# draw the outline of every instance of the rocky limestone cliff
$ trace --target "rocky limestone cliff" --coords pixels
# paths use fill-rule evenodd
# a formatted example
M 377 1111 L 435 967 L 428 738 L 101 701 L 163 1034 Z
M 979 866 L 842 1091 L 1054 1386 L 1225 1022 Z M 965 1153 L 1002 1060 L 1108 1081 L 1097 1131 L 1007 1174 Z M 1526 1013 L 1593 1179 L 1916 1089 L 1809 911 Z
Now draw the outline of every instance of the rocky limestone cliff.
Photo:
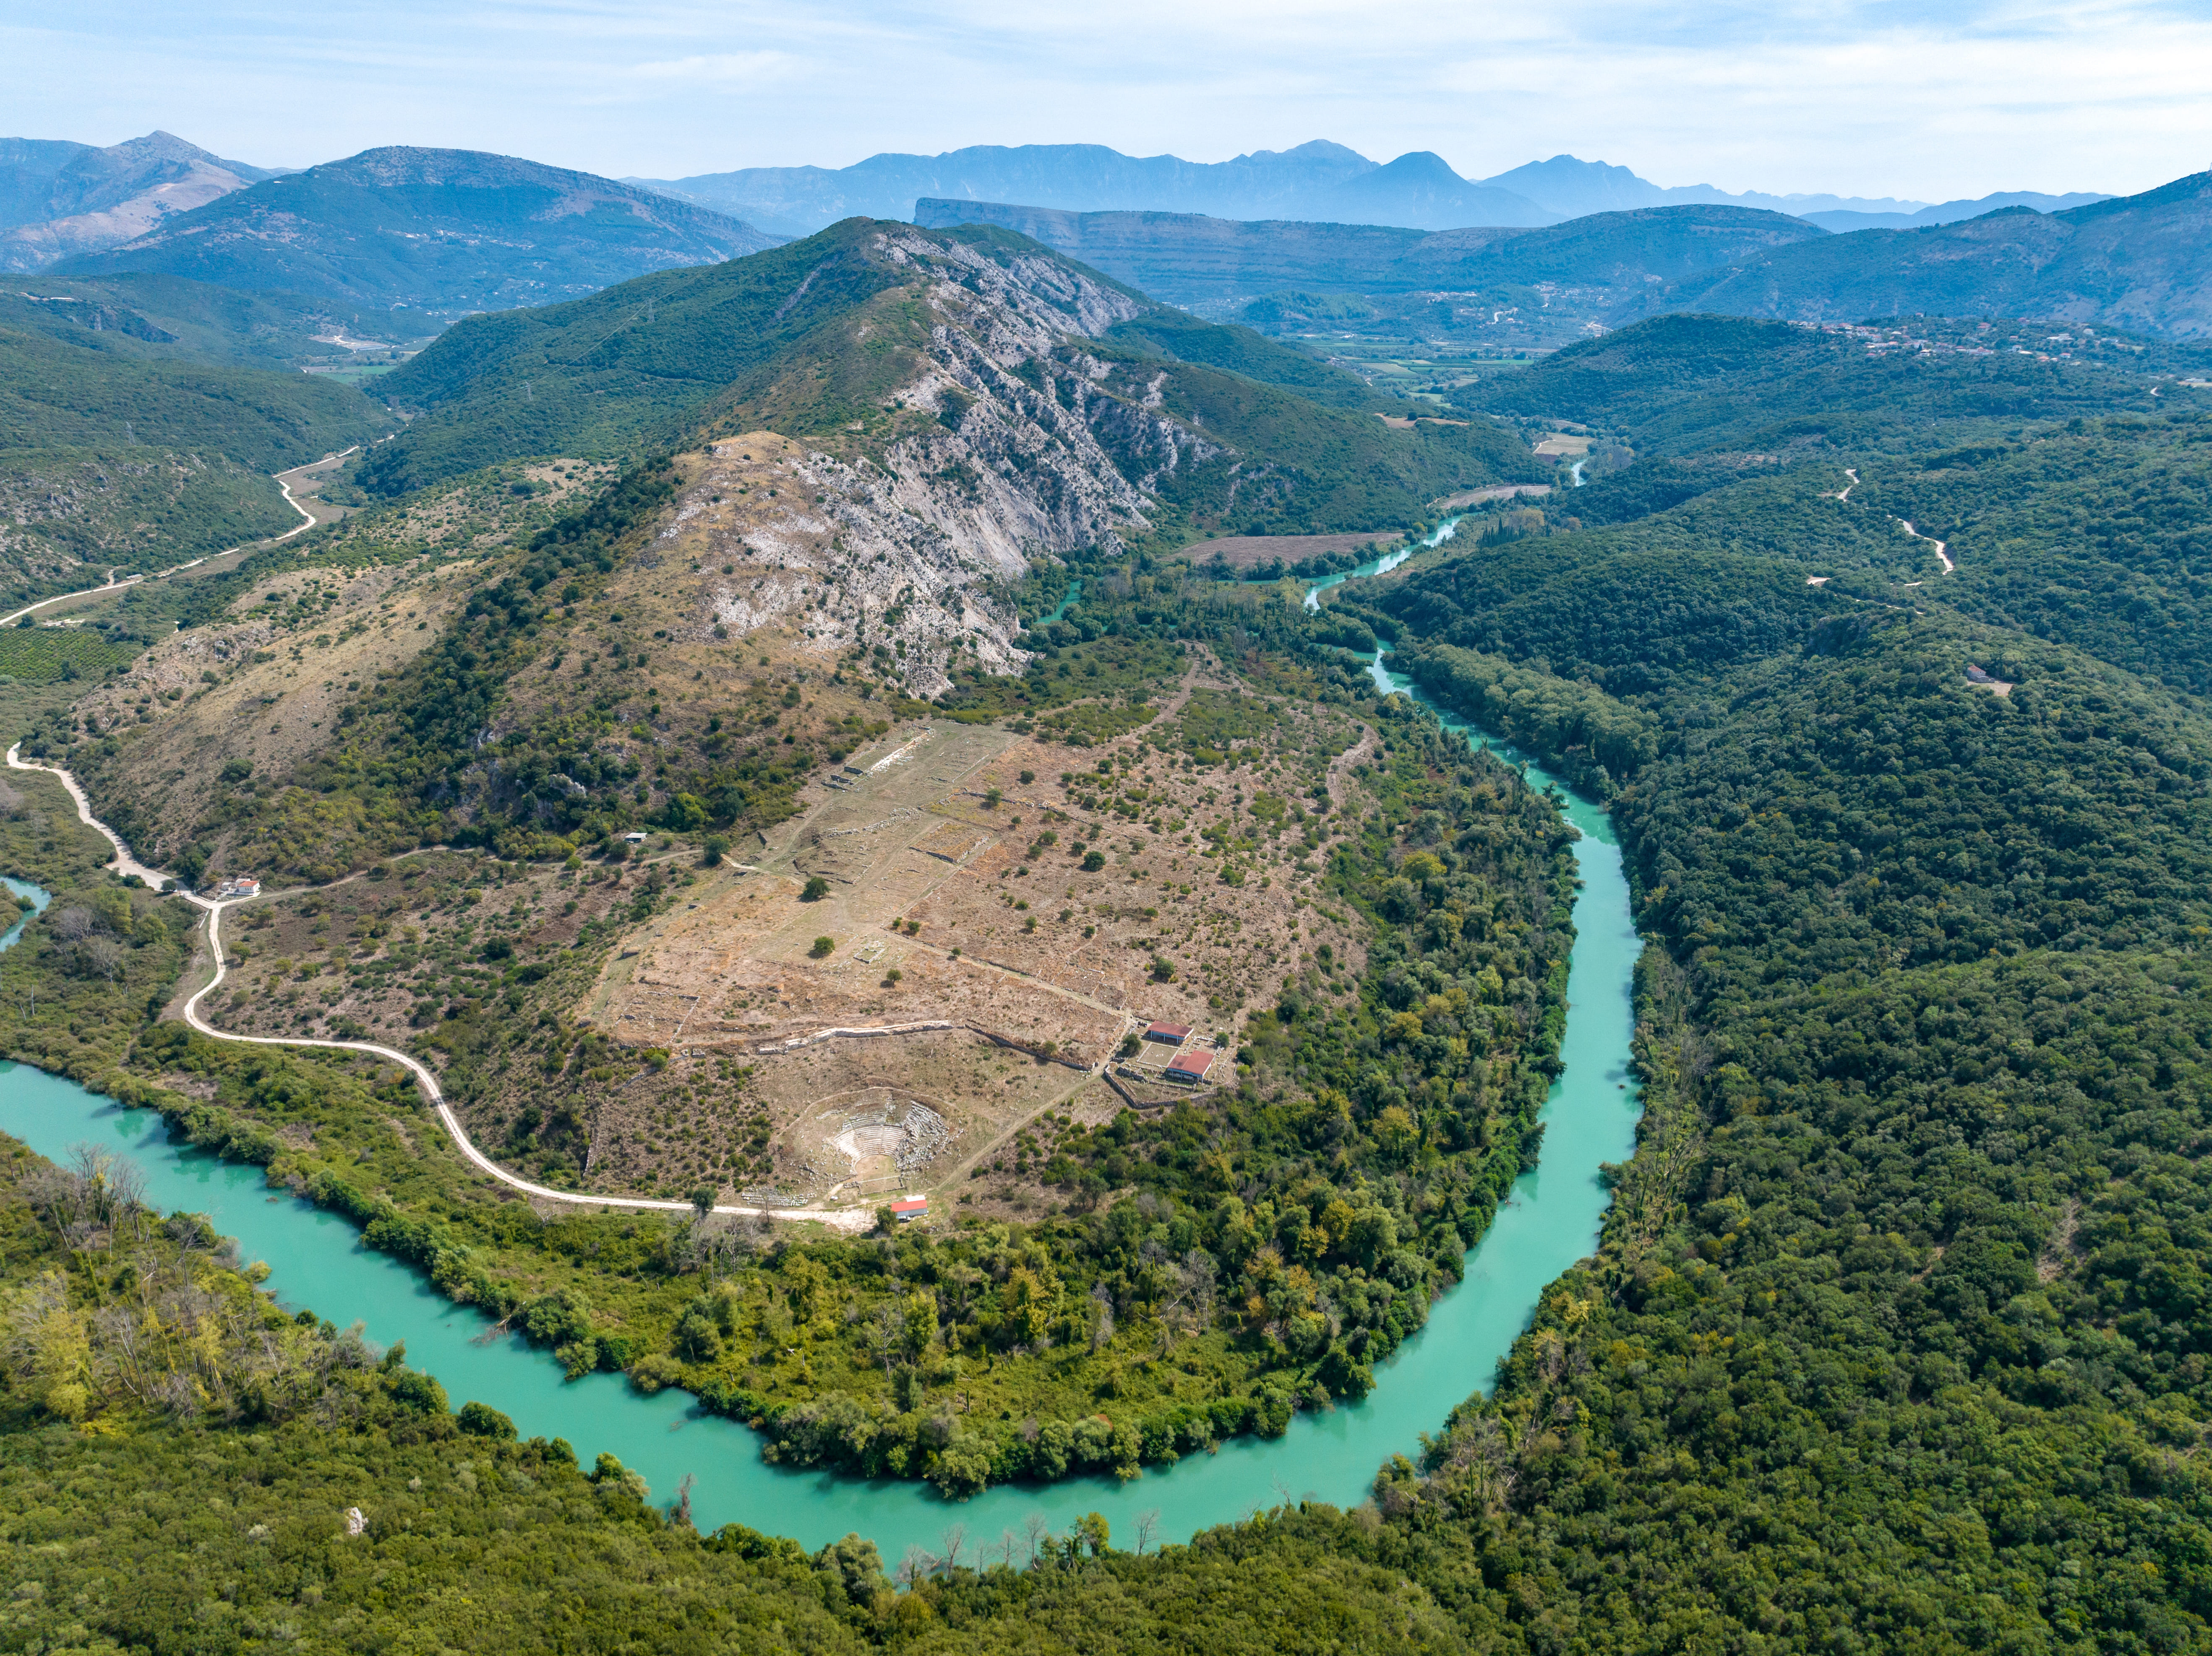
M 1020 672 L 1030 658 L 1017 642 L 1018 620 L 1002 590 L 1037 561 L 1091 547 L 1121 550 L 1123 534 L 1149 529 L 1157 479 L 1178 467 L 1222 457 L 1225 449 L 1160 411 L 1158 373 L 1115 389 L 1115 367 L 1084 349 L 1085 339 L 1139 313 L 1142 306 L 1125 291 L 1049 258 L 943 241 L 886 227 L 876 251 L 917 278 L 867 307 L 877 313 L 919 298 L 929 318 L 918 367 L 885 400 L 901 410 L 934 417 L 907 421 L 878 453 L 837 456 L 763 432 L 717 440 L 700 459 L 659 537 L 667 549 L 730 571 L 696 616 L 693 636 L 738 636 L 772 624 L 804 632 L 806 649 L 828 659 L 854 646 L 885 645 L 905 659 L 908 690 L 927 696 L 950 687 L 946 668 L 959 656 L 994 672 Z M 853 329 L 858 344 L 881 324 L 864 311 Z

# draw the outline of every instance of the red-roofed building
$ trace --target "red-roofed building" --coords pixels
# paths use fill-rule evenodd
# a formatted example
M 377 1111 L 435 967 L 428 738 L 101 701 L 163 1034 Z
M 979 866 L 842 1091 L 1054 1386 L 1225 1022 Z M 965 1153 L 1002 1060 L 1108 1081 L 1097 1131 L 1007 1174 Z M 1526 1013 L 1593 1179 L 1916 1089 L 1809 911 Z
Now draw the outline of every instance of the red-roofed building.
M 890 1211 L 902 1222 L 908 1222 L 926 1216 L 927 1209 L 927 1198 L 918 1195 L 902 1198 L 890 1204 Z
M 1190 1036 L 1190 1027 L 1163 1022 L 1152 1022 L 1145 1032 L 1145 1040 L 1180 1046 Z
M 1164 1073 L 1169 1078 L 1195 1083 L 1204 1078 L 1217 1054 L 1212 1051 L 1195 1050 L 1178 1054 L 1167 1066 Z

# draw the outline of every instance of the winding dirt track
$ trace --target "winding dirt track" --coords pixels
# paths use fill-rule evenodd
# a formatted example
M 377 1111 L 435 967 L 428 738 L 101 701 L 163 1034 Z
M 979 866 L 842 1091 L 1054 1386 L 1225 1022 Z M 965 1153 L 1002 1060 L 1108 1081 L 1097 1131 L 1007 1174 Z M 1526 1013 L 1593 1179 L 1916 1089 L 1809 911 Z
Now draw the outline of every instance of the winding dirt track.
M 179 890 L 184 900 L 208 912 L 208 940 L 215 961 L 215 975 L 187 1000 L 183 1014 L 189 1027 L 212 1039 L 236 1043 L 364 1052 L 403 1066 L 413 1077 L 461 1154 L 481 1172 L 507 1186 L 542 1199 L 584 1205 L 681 1213 L 692 1210 L 690 1203 L 663 1199 L 595 1195 L 556 1190 L 526 1180 L 497 1165 L 475 1146 L 446 1100 L 435 1074 L 422 1063 L 404 1052 L 368 1041 L 251 1036 L 223 1031 L 207 1022 L 198 1010 L 202 1000 L 222 983 L 227 974 L 219 927 L 226 902 Z M 19 743 L 9 749 L 5 758 L 9 769 L 43 771 L 58 777 L 77 806 L 79 819 L 104 836 L 117 851 L 112 866 L 119 875 L 135 874 L 157 889 L 173 877 L 135 860 L 118 834 L 91 814 L 87 797 L 76 779 L 65 769 L 21 759 Z M 711 1211 L 720 1215 L 816 1222 L 848 1231 L 863 1231 L 874 1224 L 872 1212 L 804 1207 L 775 1210 L 732 1204 L 715 1206 Z
M 1945 573 L 1955 573 L 1956 565 L 1948 554 L 1947 542 L 1920 533 L 1910 521 L 1899 517 L 1892 519 L 1898 524 L 1907 536 L 1927 542 L 1932 546 Z M 1844 473 L 1851 480 L 1848 485 L 1832 497 L 1840 502 L 1847 502 L 1851 490 L 1858 486 L 1861 481 L 1856 468 L 1844 468 Z M 1821 577 L 1808 584 L 1819 585 L 1830 578 Z
M 1894 519 L 1909 537 L 1928 542 L 1933 546 L 1945 573 L 1955 573 L 1955 564 L 1948 553 L 1948 543 L 1920 533 L 1910 521 L 1900 518 Z
M 46 597 L 0 618 L 0 627 L 10 625 L 40 610 L 72 600 L 119 590 L 174 574 L 240 549 L 234 546 L 219 553 L 210 554 L 173 566 L 150 574 L 132 574 L 117 579 L 116 567 L 110 567 L 108 581 L 101 585 Z M 258 544 L 275 546 L 316 525 L 318 518 L 293 497 L 287 478 L 291 473 L 274 475 L 285 503 L 302 517 L 302 523 Z M 315 466 L 353 453 L 356 448 L 351 448 L 307 464 Z M 295 472 L 308 469 L 305 466 L 292 469 Z M 27 767 L 30 768 L 52 768 L 42 767 Z M 88 816 L 83 819 L 89 822 L 93 820 Z M 82 795 L 78 800 L 82 810 Z

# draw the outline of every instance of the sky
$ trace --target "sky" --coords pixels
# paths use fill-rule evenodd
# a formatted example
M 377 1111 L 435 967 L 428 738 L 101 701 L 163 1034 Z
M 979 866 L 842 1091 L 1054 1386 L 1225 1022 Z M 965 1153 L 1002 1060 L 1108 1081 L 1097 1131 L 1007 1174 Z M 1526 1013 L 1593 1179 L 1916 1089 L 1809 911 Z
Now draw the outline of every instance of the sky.
M 1404 0 L 1388 7 L 1308 0 L 1124 0 L 1109 8 L 986 0 L 927 6 L 854 0 L 773 0 L 732 5 L 658 0 L 386 0 L 341 11 L 236 1 L 0 0 L 0 44 L 9 67 L 4 135 L 110 143 L 161 127 L 226 156 L 267 166 L 305 166 L 390 143 L 494 150 L 611 176 L 673 178 L 756 165 L 846 165 L 883 149 L 931 153 L 975 143 L 1085 143 L 1207 161 L 1325 137 L 1380 160 L 1426 149 L 1478 179 L 1559 152 L 1625 165 L 1659 185 L 1945 200 L 2005 190 L 2136 191 L 2212 165 L 2212 3 L 1981 4 L 1966 0 L 1720 0 L 1696 8 L 1573 0 L 1506 7 L 1487 0 Z

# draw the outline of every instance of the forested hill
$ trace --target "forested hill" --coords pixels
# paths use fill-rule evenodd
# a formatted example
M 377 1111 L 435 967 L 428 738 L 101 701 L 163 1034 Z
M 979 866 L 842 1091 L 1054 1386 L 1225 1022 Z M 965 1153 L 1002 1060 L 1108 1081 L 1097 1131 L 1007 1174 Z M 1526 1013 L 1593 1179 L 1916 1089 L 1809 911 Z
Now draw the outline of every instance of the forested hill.
M 367 320 L 331 300 L 275 291 L 249 292 L 175 276 L 149 274 L 70 279 L 42 275 L 35 292 L 0 292 L 0 325 L 136 359 L 290 370 L 307 362 L 322 367 L 345 365 L 355 354 L 338 340 L 405 346 L 417 342 L 402 317 L 371 315 Z
M 2179 1649 L 2205 1636 L 2212 1490 L 2195 1469 L 2211 1352 L 2193 1288 L 2212 1265 L 2198 1151 L 2212 1123 L 2212 724 L 2198 704 L 2098 655 L 2187 682 L 2203 664 L 2197 579 L 2205 421 L 2179 414 L 2039 425 L 1980 452 L 1851 453 L 1718 482 L 1686 503 L 1600 531 L 1540 531 L 1451 557 L 1382 597 L 1401 655 L 1428 690 L 1613 795 L 1649 955 L 1638 1003 L 1648 1116 L 1594 1265 L 1557 1285 L 1494 1401 L 1464 1410 L 1433 1473 L 1384 1493 L 1431 1535 L 1477 1512 L 1484 1577 L 1514 1580 L 1532 1647 L 1646 1650 L 1666 1624 L 1809 1650 L 1845 1624 L 1869 1649 L 1942 1648 L 1947 1641 Z M 1956 521 L 1951 577 L 1893 520 Z M 1694 1547 L 1676 1526 L 1683 1509 L 1702 1513 Z M 1865 482 L 1838 500 L 1852 458 Z
M 372 441 L 397 422 L 349 385 L 267 367 L 231 366 L 174 355 L 118 328 L 92 329 L 45 307 L 0 305 L 0 592 L 20 597 L 82 585 L 81 567 L 165 566 L 292 528 L 301 521 L 267 474 Z
M 1868 506 L 1897 515 L 1951 543 L 1959 567 L 1950 603 L 1978 617 L 2075 643 L 2101 658 L 2202 697 L 2212 692 L 2212 419 L 2122 416 L 2028 433 L 2013 441 L 1968 446 L 1920 456 L 1913 465 L 1869 470 Z
M 1525 646 L 1566 671 L 1666 671 L 1680 646 L 1614 655 L 1585 646 L 1571 615 L 1606 628 L 1604 576 L 1582 573 L 1615 556 L 1642 561 L 1634 585 L 1660 607 L 1680 582 L 1704 583 L 1711 549 L 1763 549 L 1826 586 L 1795 595 L 1801 608 L 1822 591 L 1895 600 L 1895 585 L 1932 573 L 1927 547 L 1904 537 L 1900 519 L 1949 544 L 1957 574 L 1920 591 L 1982 620 L 2069 641 L 2115 664 L 2199 695 L 2212 690 L 2212 628 L 2205 624 L 2204 561 L 2212 519 L 2212 410 L 2197 350 L 2093 334 L 2076 338 L 2075 360 L 2042 360 L 2012 351 L 1897 350 L 1882 339 L 1719 318 L 1666 318 L 1562 352 L 1531 371 L 1464 389 L 1466 402 L 1534 422 L 1581 422 L 1600 435 L 1585 488 L 1553 501 L 1554 515 L 1613 528 L 1612 538 L 1582 537 L 1547 553 L 1509 549 L 1492 566 L 1461 561 L 1409 583 L 1403 614 L 1431 634 L 1487 650 Z M 1923 320 L 1917 329 L 1939 345 L 2002 336 L 1999 329 Z M 1565 605 L 1536 596 L 1535 587 L 1572 578 L 1590 586 Z M 1508 576 L 1527 555 L 1548 559 L 1541 571 Z M 1705 613 L 1706 633 L 1738 596 Z
M 1266 532 L 1384 531 L 1425 515 L 1427 502 L 1468 482 L 1536 477 L 1542 470 L 1510 435 L 1481 422 L 1388 426 L 1370 410 L 1399 406 L 1307 353 L 1243 330 L 1199 323 L 1011 232 L 981 227 L 945 233 L 853 219 L 800 242 L 714 267 L 647 276 L 574 303 L 461 323 L 379 387 L 388 401 L 418 416 L 362 470 L 366 486 L 391 494 L 515 455 L 565 452 L 610 456 L 697 442 L 703 434 L 767 428 L 843 457 L 882 462 L 920 429 L 958 430 L 991 471 L 1027 473 L 1032 458 L 1058 466 L 1096 442 L 1105 445 L 1125 485 L 1152 493 L 1178 535 L 1259 524 Z M 1079 440 L 1030 445 L 1023 431 L 1057 428 L 1072 418 L 1087 429 Z
M 1637 452 L 1678 455 L 1826 446 L 1831 450 L 1924 450 L 2014 433 L 2021 423 L 2120 412 L 2156 413 L 2193 394 L 2178 380 L 2204 377 L 2212 355 L 2092 333 L 2063 349 L 2047 342 L 2051 329 L 1910 318 L 1899 336 L 1827 331 L 1784 323 L 1698 315 L 1654 318 L 1556 353 L 1529 370 L 1468 383 L 1454 395 L 1469 410 L 1575 422 L 1613 432 Z M 2063 361 L 2051 354 L 2059 348 L 2078 354 Z M 2034 354 L 2014 348 L 2032 337 Z
M 651 270 L 717 262 L 774 245 L 781 239 L 714 211 L 592 175 L 476 151 L 390 147 L 258 183 L 171 217 L 122 246 L 80 257 L 59 267 L 68 275 L 159 272 L 234 288 L 304 293 L 364 312 L 404 309 L 435 323 L 462 313 L 568 299 Z
M 2046 215 L 2027 207 L 2008 208 L 1966 221 L 1909 230 L 1871 229 L 1771 250 L 1708 282 L 1686 285 L 1674 298 L 1674 308 L 1808 320 L 1849 321 L 1923 313 L 1952 316 L 2044 316 L 2200 341 L 2212 334 L 2212 172 L 2199 172 L 2136 196 L 2102 200 Z

